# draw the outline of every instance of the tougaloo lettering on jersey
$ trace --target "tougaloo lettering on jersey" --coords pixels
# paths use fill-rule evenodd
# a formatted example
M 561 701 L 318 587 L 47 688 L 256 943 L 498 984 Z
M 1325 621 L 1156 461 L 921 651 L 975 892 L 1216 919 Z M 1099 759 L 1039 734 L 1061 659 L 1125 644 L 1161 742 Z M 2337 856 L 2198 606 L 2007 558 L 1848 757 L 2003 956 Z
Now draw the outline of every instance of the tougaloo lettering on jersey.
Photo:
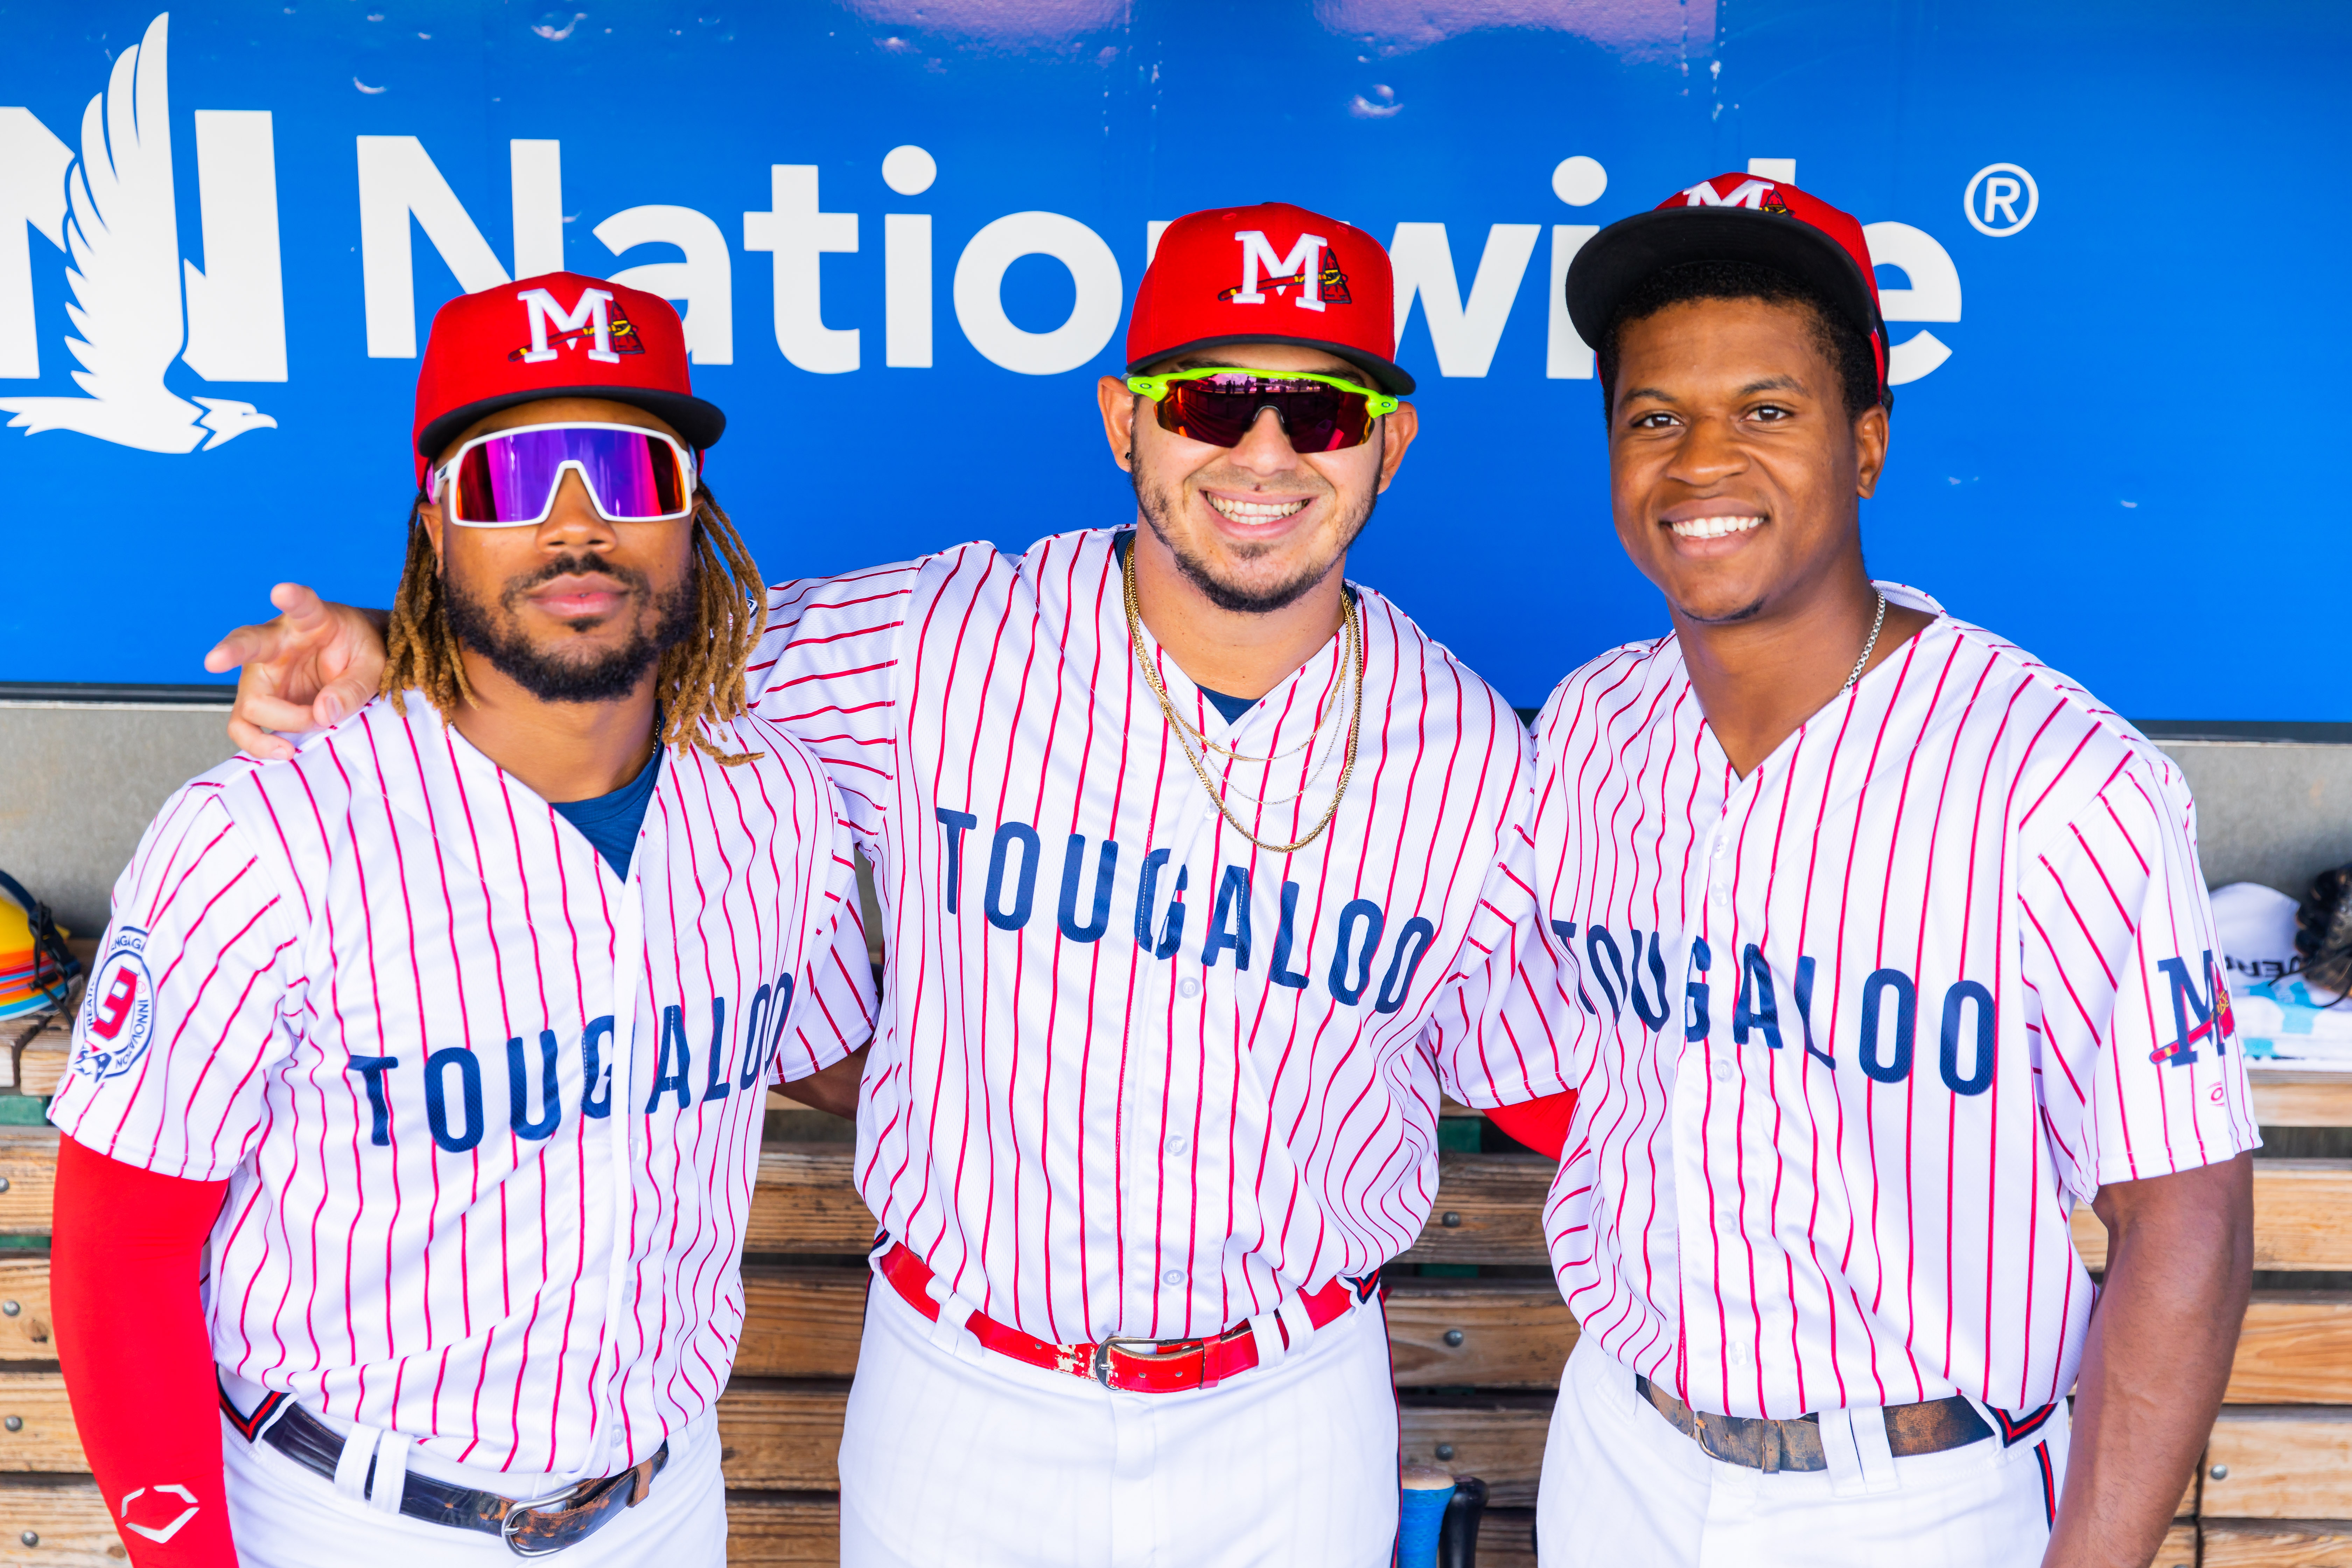
M 1435 922 L 1416 912 L 1397 922 L 1379 901 L 1360 896 L 1345 901 L 1330 922 L 1328 945 L 1315 926 L 1302 884 L 1289 879 L 1262 887 L 1248 867 L 1225 863 L 1215 874 L 1213 887 L 1192 888 L 1192 869 L 1165 847 L 1136 847 L 1073 832 L 1049 846 L 1046 836 L 1029 823 L 1007 820 L 984 832 L 976 813 L 935 807 L 935 817 L 946 838 L 945 912 L 959 916 L 975 896 L 989 926 L 1010 932 L 1051 919 L 1063 940 L 1087 944 L 1130 931 L 1138 949 L 1163 962 L 1188 952 L 1208 971 L 1228 963 L 1237 972 L 1253 971 L 1263 952 L 1269 984 L 1295 990 L 1320 988 L 1343 1006 L 1368 1005 L 1377 1013 L 1399 1012 L 1436 936 Z
M 1663 1033 L 1678 1019 L 1686 1042 L 1706 1039 L 1713 1033 L 1717 985 L 1727 986 L 1731 1042 L 1779 1050 L 1795 1046 L 1832 1071 L 1840 1065 L 1834 1044 L 1814 1005 L 1824 989 L 1816 956 L 1799 953 L 1791 963 L 1775 964 L 1757 943 L 1745 943 L 1723 963 L 1706 937 L 1690 937 L 1678 988 L 1670 990 L 1668 956 L 1686 951 L 1677 933 L 1552 918 L 1549 923 L 1564 948 L 1579 962 L 1578 1001 L 1589 1012 L 1621 1018 L 1629 1011 L 1652 1033 Z M 1991 1088 L 1998 1047 L 1997 1005 L 1991 984 L 1973 977 L 1957 977 L 1923 1000 L 1921 978 L 1900 967 L 1880 965 L 1862 977 L 1859 988 L 1859 1034 L 1849 1061 L 1876 1083 L 1907 1081 L 1920 1063 L 1922 1018 L 1934 1032 L 1937 1073 L 1951 1092 L 1970 1097 Z M 2196 969 L 2178 956 L 2158 963 L 2169 989 L 2175 1039 L 2150 1053 L 2151 1061 L 2182 1067 L 2199 1061 L 2200 1044 L 2221 1054 L 2232 1029 L 2227 992 L 2210 952 L 2204 952 Z
M 572 1117 L 605 1118 L 612 1112 L 614 1018 L 605 1014 L 566 1038 L 550 1026 L 506 1039 L 502 1050 L 422 1041 L 395 1054 L 351 1056 L 344 1070 L 364 1085 L 373 1145 L 391 1146 L 395 1130 L 424 1129 L 441 1151 L 455 1154 L 471 1152 L 488 1133 L 505 1131 L 526 1142 L 551 1139 Z M 734 1010 L 728 995 L 711 997 L 708 1016 L 689 1018 L 688 1008 L 676 1005 L 661 1007 L 649 1087 L 640 1108 L 642 1115 L 685 1111 L 742 1093 L 755 1093 L 777 1049 L 790 1011 L 795 980 L 789 973 L 757 988 L 730 1034 Z

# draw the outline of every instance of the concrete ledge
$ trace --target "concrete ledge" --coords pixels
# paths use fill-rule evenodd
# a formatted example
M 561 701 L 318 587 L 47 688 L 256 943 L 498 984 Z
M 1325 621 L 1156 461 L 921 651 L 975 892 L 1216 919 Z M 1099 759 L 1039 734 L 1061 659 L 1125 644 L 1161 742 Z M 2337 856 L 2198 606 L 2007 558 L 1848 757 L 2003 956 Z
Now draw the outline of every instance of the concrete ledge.
M 2159 740 L 2158 744 L 2182 767 L 2199 806 L 2200 858 L 2209 884 L 2257 881 L 2300 899 L 2317 872 L 2352 860 L 2352 745 L 2294 742 Z
M 174 789 L 235 752 L 226 734 L 226 709 L 175 702 L 18 700 L 0 707 L 0 864 L 56 910 L 58 920 L 78 934 L 97 937 L 106 923 L 110 889 L 150 821 Z

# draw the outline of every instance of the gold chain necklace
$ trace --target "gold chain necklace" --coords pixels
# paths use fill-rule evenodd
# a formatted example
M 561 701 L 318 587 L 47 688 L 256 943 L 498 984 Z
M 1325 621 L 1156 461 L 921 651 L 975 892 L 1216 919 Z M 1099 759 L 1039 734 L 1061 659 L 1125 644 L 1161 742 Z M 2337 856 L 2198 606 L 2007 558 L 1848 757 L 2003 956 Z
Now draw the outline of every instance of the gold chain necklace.
M 1234 780 L 1232 766 L 1216 770 L 1224 784 L 1227 798 L 1242 800 L 1256 808 L 1255 816 L 1263 821 L 1266 810 L 1299 800 L 1318 787 L 1324 776 L 1329 773 L 1340 747 L 1334 745 L 1318 745 L 1303 765 L 1304 773 L 1298 786 L 1286 794 L 1260 795 Z M 1235 758 L 1236 763 L 1256 765 L 1257 759 Z
M 1341 771 L 1329 805 L 1313 828 L 1292 844 L 1276 844 L 1259 838 L 1235 815 L 1203 763 L 1202 752 L 1188 742 L 1190 727 L 1181 721 L 1157 671 L 1155 661 L 1144 642 L 1136 585 L 1135 546 L 1131 543 L 1123 564 L 1123 600 L 1130 647 L 1167 722 L 1213 803 L 1229 826 L 1262 850 L 1275 854 L 1289 854 L 1307 847 L 1322 835 L 1333 820 L 1352 774 L 1360 731 L 1361 704 L 1367 655 L 1356 605 L 1343 588 L 1343 660 L 1353 668 L 1352 703 Z
M 1167 712 L 1176 725 L 1203 750 L 1214 752 L 1237 763 L 1269 766 L 1315 746 L 1332 710 L 1319 706 L 1314 723 L 1304 739 L 1288 748 L 1265 757 L 1249 756 L 1234 748 L 1211 739 L 1206 732 L 1174 707 L 1172 702 Z
M 1319 739 L 1328 712 L 1318 712 L 1314 724 L 1306 737 L 1296 744 L 1283 751 L 1263 757 L 1245 755 L 1236 749 L 1212 739 L 1180 711 L 1171 709 L 1171 715 L 1177 725 L 1204 751 L 1214 752 L 1237 763 L 1269 766 L 1296 755 L 1310 747 Z

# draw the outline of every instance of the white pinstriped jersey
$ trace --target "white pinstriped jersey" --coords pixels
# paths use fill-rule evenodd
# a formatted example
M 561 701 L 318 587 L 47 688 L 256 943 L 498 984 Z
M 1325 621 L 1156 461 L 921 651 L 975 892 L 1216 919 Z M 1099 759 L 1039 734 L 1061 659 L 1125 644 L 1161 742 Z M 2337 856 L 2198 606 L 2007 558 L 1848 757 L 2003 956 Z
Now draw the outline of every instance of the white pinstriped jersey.
M 2220 1162 L 2260 1142 L 2230 1026 L 2186 787 L 2170 761 L 2077 687 L 1983 629 L 1942 617 L 1824 708 L 1742 780 L 1705 723 L 1674 637 L 1613 649 L 1567 678 L 1538 721 L 1535 879 L 1558 968 L 1538 983 L 1545 1021 L 1581 1091 L 1546 1216 L 1555 1273 L 1585 1333 L 1699 1409 L 1757 1417 L 1968 1394 L 2012 1413 L 2037 1408 L 2073 1388 L 2093 1298 L 2067 1220 L 2101 1186 Z M 1941 611 L 1916 592 L 1881 584 L 1891 601 Z
M 769 1082 L 817 1071 L 866 1037 L 873 986 L 857 921 L 851 846 L 822 770 L 797 744 L 757 719 L 708 728 L 720 747 L 765 754 L 730 769 L 687 747 L 666 752 L 625 882 L 554 809 L 471 746 L 412 691 L 405 720 L 378 700 L 279 763 L 226 763 L 172 797 L 117 885 L 110 929 L 51 1120 L 90 1150 L 171 1176 L 230 1184 L 212 1240 L 207 1306 L 215 1357 L 227 1368 L 330 1414 L 409 1434 L 447 1459 L 523 1473 L 604 1474 L 643 1459 L 713 1402 L 727 1381 L 743 1316 L 739 1263 Z
M 1514 922 L 1484 902 L 1499 845 L 1524 831 L 1528 742 L 1511 708 L 1377 594 L 1360 592 L 1368 655 L 1360 752 L 1335 822 L 1310 847 L 1286 855 L 1260 850 L 1220 819 L 1130 654 L 1111 531 L 1049 537 L 1018 558 L 973 543 L 909 563 L 774 590 L 768 642 L 751 661 L 759 708 L 824 755 L 878 879 L 890 974 L 860 1111 L 857 1176 L 867 1204 L 965 1301 L 1050 1342 L 1210 1333 L 1400 1253 L 1423 1227 L 1435 1186 L 1440 1087 L 1482 1105 L 1555 1089 L 1558 1068 L 1480 1051 L 1488 963 L 1515 963 Z M 1174 701 L 1212 737 L 1264 763 L 1223 767 L 1237 813 L 1266 841 L 1286 844 L 1313 826 L 1329 798 L 1350 689 L 1336 638 L 1231 725 L 1164 654 L 1156 666 Z

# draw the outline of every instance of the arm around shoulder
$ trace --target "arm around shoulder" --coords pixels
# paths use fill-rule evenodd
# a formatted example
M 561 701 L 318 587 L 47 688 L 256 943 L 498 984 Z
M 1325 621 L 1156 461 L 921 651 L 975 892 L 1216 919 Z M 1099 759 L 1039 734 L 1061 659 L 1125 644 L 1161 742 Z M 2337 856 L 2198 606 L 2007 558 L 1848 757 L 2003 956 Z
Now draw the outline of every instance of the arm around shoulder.
M 865 1066 L 878 1012 L 878 979 L 865 925 L 862 878 L 850 831 L 839 813 L 837 796 L 826 786 L 828 843 L 814 847 L 819 874 L 810 912 L 810 932 L 793 981 L 790 1009 L 782 1023 L 772 1071 L 774 1083 L 784 1097 L 843 1117 L 854 1117 Z
M 385 613 L 324 601 L 305 585 L 281 583 L 272 592 L 272 601 L 282 612 L 274 621 L 235 628 L 205 656 L 205 668 L 215 673 L 239 668 L 238 688 L 228 728 L 231 740 L 250 755 L 268 761 L 291 756 L 294 747 L 284 736 L 331 726 L 374 697 L 385 665 L 384 638 Z

